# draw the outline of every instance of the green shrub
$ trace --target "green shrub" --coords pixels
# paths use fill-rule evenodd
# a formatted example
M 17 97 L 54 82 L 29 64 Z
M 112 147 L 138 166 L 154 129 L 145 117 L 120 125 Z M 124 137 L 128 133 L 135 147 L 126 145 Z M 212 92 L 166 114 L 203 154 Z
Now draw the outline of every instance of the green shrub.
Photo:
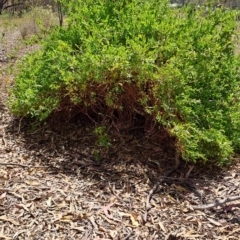
M 168 0 L 162 1 L 153 0 L 145 1 L 138 0 L 126 1 L 96 0 L 85 1 L 62 1 L 68 12 L 68 22 L 66 28 L 56 29 L 45 43 L 42 50 L 26 57 L 21 61 L 15 83 L 10 94 L 9 105 L 13 113 L 20 116 L 30 116 L 41 121 L 46 119 L 58 109 L 71 105 L 77 105 L 84 112 L 88 109 L 103 115 L 105 110 L 110 115 L 117 111 L 120 118 L 123 113 L 132 116 L 140 111 L 153 118 L 173 136 L 177 138 L 176 147 L 186 161 L 213 160 L 220 164 L 228 163 L 231 155 L 240 147 L 239 132 L 240 126 L 239 91 L 239 56 L 234 55 L 234 37 L 236 33 L 236 22 L 237 12 L 223 9 L 185 7 L 181 9 L 170 9 Z

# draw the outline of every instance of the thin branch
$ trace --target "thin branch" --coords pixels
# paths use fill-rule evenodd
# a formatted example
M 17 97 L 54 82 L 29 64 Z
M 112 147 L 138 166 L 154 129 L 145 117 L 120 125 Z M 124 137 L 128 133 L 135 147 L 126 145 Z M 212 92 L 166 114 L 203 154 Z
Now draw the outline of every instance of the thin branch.
M 170 176 L 177 170 L 180 164 L 179 156 L 179 152 L 176 152 L 175 159 L 175 167 L 168 172 L 167 173 L 161 180 L 162 181 L 158 181 L 153 187 L 150 191 L 147 197 L 145 207 L 145 213 L 143 217 L 143 218 L 145 222 L 147 221 L 147 217 L 148 211 L 149 211 L 151 207 L 150 205 L 150 201 L 152 196 L 158 188 L 159 185 L 161 184 Z
M 0 165 L 7 166 L 16 166 L 29 168 L 30 166 L 16 163 L 0 163 Z
M 185 179 L 189 179 L 188 178 L 194 167 L 194 165 L 190 166 L 190 167 L 188 171 L 185 176 Z
M 25 4 L 22 2 L 21 3 L 17 3 L 13 4 L 3 7 L 3 10 L 5 10 L 9 8 L 14 7 Z
M 62 5 L 60 1 L 58 0 L 57 3 L 58 12 L 59 24 L 61 28 L 63 25 L 63 16 Z
M 234 196 L 230 197 L 227 197 L 223 199 L 219 200 L 217 199 L 212 203 L 204 205 L 196 205 L 190 206 L 195 210 L 201 210 L 213 208 L 224 204 L 225 203 L 233 201 L 238 200 L 240 199 L 240 196 Z
M 7 188 L 0 188 L 0 191 L 3 192 L 8 192 L 13 191 L 11 189 Z

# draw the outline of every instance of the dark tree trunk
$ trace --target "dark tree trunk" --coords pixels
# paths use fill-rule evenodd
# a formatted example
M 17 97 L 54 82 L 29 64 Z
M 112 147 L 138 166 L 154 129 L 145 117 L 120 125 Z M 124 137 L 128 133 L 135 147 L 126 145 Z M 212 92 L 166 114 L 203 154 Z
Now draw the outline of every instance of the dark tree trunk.
M 57 1 L 58 15 L 59 20 L 59 24 L 62 28 L 63 22 L 63 17 L 62 6 L 60 1 Z
M 4 10 L 4 6 L 7 2 L 9 0 L 0 0 L 0 16 L 2 14 L 2 10 Z

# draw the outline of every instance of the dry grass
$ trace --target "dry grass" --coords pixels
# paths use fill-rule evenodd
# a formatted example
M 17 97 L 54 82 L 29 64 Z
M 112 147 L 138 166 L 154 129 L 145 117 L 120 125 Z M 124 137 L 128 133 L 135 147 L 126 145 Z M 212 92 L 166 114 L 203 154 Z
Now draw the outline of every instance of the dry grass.
M 0 15 L 0 90 L 1 94 L 5 93 L 7 87 L 13 80 L 13 76 L 12 72 L 15 67 L 14 62 L 22 57 L 27 53 L 31 52 L 40 47 L 39 45 L 34 42 L 31 44 L 26 44 L 26 40 L 32 37 L 36 36 L 39 38 L 43 37 L 52 27 L 58 24 L 58 19 L 57 14 L 53 13 L 50 8 L 44 9 L 40 7 L 36 7 L 31 11 L 24 14 L 20 17 L 16 15 L 10 15 L 6 14 Z
M 57 14 L 52 12 L 51 8 L 47 8 L 45 9 L 40 7 L 36 7 L 31 10 L 31 11 L 24 14 L 20 17 L 19 16 L 5 15 L 0 16 L 0 25 L 1 37 L 1 41 L 8 41 L 7 37 L 9 34 L 14 32 L 14 30 L 19 30 L 21 39 L 25 39 L 33 35 L 38 35 L 44 34 L 48 31 L 54 26 L 58 24 L 58 19 Z
M 30 13 L 26 14 L 20 27 L 20 30 L 22 38 L 25 39 L 30 36 L 33 35 L 39 35 L 44 34 L 49 31 L 52 27 L 58 24 L 58 20 L 57 15 L 53 13 L 51 9 L 44 9 L 39 7 L 35 7 Z
M 235 47 L 236 46 L 235 48 L 235 52 L 236 54 L 240 54 L 240 20 L 238 23 L 237 30 L 239 34 L 238 39 L 237 37 L 236 41 Z

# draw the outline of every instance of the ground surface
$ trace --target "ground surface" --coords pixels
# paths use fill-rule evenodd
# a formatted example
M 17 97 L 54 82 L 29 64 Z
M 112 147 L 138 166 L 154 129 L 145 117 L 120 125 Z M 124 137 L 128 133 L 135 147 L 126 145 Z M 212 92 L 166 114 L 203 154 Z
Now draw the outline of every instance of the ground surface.
M 240 162 L 235 159 L 233 165 L 227 169 L 205 168 L 196 167 L 189 173 L 190 166 L 182 163 L 176 172 L 159 185 L 150 202 L 150 207 L 146 215 L 146 199 L 155 183 L 162 180 L 168 171 L 174 168 L 174 154 L 172 150 L 144 138 L 140 130 L 120 135 L 113 131 L 109 133 L 112 137 L 112 145 L 109 150 L 99 148 L 101 157 L 99 161 L 94 158 L 96 149 L 96 137 L 91 132 L 92 125 L 82 121 L 65 124 L 61 122 L 53 126 L 47 125 L 31 130 L 30 123 L 25 120 L 17 119 L 11 116 L 6 106 L 7 90 L 13 78 L 7 67 L 14 64 L 16 59 L 12 60 L 3 55 L 0 59 L 0 83 L 1 88 L 0 103 L 0 239 L 59 239 L 147 239 L 239 239 L 240 233 L 240 201 L 232 201 L 224 205 L 203 210 L 193 210 L 192 206 L 215 202 L 216 198 L 223 198 L 240 195 Z M 16 45 L 19 40 L 19 34 L 15 31 L 10 43 Z M 25 54 L 25 50 L 21 49 L 18 58 Z

